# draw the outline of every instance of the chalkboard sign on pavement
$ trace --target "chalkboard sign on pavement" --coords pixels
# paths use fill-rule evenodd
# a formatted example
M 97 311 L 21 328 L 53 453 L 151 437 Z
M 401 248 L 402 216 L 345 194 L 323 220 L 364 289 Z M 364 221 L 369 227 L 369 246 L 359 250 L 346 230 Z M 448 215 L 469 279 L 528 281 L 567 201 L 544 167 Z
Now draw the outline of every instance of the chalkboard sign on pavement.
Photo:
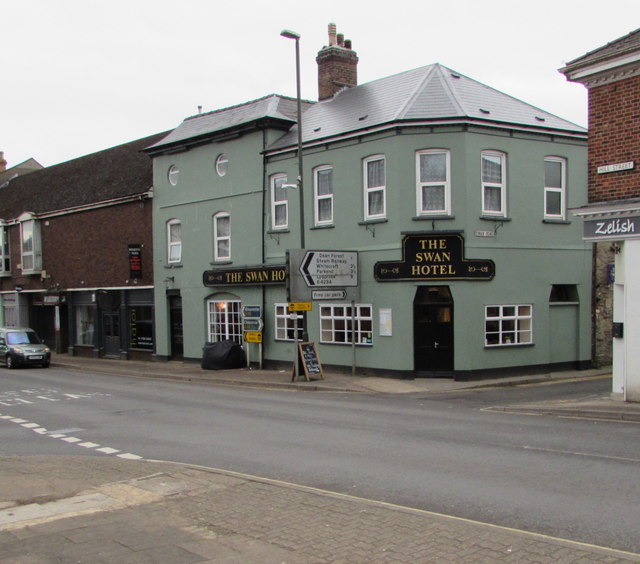
M 304 370 L 304 374 L 307 381 L 314 379 L 323 379 L 322 367 L 314 342 L 302 342 L 298 344 L 298 362 L 300 367 Z

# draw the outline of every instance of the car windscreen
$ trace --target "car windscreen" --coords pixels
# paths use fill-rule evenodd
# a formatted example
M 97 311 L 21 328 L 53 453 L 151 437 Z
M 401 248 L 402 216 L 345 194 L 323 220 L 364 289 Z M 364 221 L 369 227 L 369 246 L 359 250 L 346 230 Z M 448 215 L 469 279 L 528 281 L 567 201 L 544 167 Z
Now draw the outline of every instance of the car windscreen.
M 25 332 L 11 332 L 7 333 L 6 339 L 8 345 L 32 344 L 38 344 L 41 342 L 35 332 L 31 331 L 27 331 Z

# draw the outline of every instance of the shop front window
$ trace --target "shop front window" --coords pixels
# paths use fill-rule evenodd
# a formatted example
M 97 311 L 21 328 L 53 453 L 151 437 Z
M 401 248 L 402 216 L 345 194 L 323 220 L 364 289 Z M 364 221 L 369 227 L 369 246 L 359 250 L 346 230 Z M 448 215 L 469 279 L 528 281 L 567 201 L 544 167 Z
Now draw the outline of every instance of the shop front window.
M 95 310 L 93 306 L 76 306 L 76 345 L 94 345 L 95 323 Z
M 153 325 L 152 306 L 134 306 L 129 309 L 129 333 L 130 339 L 129 348 L 136 349 L 153 350 Z

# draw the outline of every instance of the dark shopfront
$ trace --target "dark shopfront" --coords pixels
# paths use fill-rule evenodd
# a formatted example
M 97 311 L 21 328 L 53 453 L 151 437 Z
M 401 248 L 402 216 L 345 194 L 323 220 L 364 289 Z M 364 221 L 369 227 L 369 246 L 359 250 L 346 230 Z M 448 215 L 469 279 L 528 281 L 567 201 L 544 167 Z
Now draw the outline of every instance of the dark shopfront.
M 153 289 L 99 289 L 98 290 L 70 293 L 69 321 L 70 331 L 69 338 L 71 345 L 68 351 L 74 356 L 97 357 L 139 360 L 151 360 L 154 346 L 153 331 Z

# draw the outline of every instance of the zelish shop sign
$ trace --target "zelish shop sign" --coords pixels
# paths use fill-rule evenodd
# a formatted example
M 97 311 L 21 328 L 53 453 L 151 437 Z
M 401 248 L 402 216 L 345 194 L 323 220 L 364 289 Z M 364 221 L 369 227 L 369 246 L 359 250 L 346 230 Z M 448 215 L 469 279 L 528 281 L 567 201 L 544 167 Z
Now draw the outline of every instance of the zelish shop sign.
M 640 236 L 640 216 L 628 216 L 630 217 L 601 219 L 595 220 L 585 220 L 584 225 L 584 239 L 590 240 L 607 239 L 622 239 Z
M 493 260 L 469 259 L 464 258 L 464 239 L 462 234 L 456 233 L 430 234 L 411 234 L 405 235 L 402 242 L 403 256 L 402 261 L 386 261 L 376 263 L 374 267 L 374 277 L 379 282 L 421 280 L 491 280 L 495 274 L 495 266 Z

